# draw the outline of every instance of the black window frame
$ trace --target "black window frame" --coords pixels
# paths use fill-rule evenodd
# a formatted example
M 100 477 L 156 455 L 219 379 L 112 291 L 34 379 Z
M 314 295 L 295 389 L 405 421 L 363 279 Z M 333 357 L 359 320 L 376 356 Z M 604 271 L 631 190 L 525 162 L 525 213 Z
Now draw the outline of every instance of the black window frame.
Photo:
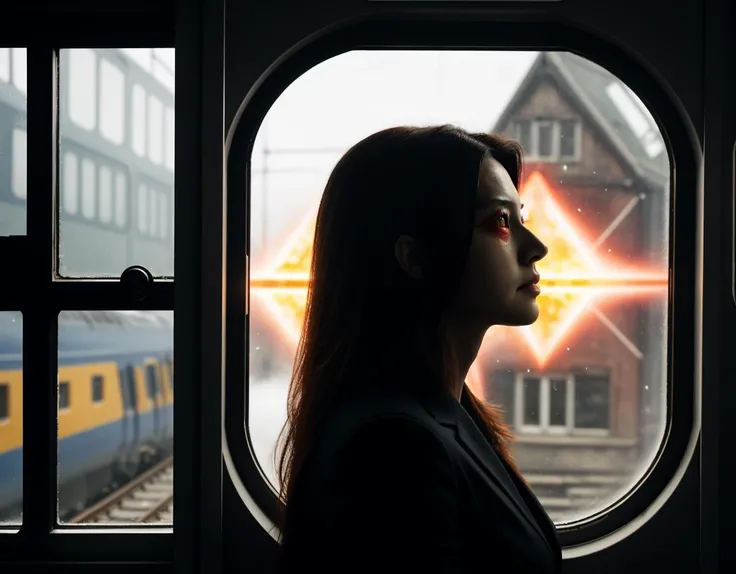
M 323 61 L 350 50 L 411 49 L 528 49 L 572 51 L 605 68 L 624 82 L 647 104 L 662 133 L 670 160 L 672 202 L 675 189 L 698 189 L 698 166 L 692 150 L 697 145 L 676 103 L 653 76 L 642 69 L 641 64 L 595 35 L 558 23 L 467 21 L 438 22 L 419 14 L 397 20 L 379 17 L 346 24 L 306 43 L 275 67 L 238 110 L 227 148 L 227 189 L 246 189 L 246 193 L 227 193 L 227 210 L 226 313 L 227 319 L 225 378 L 226 383 L 225 426 L 230 458 L 229 472 L 265 516 L 259 521 L 267 531 L 278 523 L 280 501 L 255 460 L 247 426 L 248 398 L 248 360 L 239 359 L 238 350 L 248 349 L 249 329 L 247 299 L 241 296 L 243 274 L 247 274 L 250 182 L 249 160 L 256 135 L 268 110 L 282 92 L 299 76 Z M 670 235 L 670 263 L 675 272 L 671 277 L 667 338 L 669 355 L 667 384 L 668 417 L 665 423 L 666 440 L 659 446 L 653 466 L 641 476 L 630 492 L 605 509 L 579 521 L 557 525 L 562 544 L 570 547 L 591 542 L 629 525 L 661 495 L 684 463 L 690 461 L 695 451 L 700 422 L 693 413 L 698 390 L 689 374 L 694 372 L 697 351 L 685 337 L 674 338 L 674 333 L 691 332 L 696 317 L 692 314 L 674 314 L 674 306 L 692 309 L 698 296 L 689 279 L 696 271 L 696 250 L 675 249 L 677 245 L 692 242 L 697 232 L 695 222 L 682 215 L 697 212 L 695 195 L 677 195 L 678 208 L 671 220 Z

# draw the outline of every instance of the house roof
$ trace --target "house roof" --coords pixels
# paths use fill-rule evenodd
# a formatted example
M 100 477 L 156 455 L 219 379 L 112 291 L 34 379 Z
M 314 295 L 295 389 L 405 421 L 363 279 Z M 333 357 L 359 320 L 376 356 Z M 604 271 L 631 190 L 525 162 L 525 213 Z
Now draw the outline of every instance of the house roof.
M 539 55 L 494 126 L 493 131 L 502 131 L 509 120 L 526 100 L 542 78 L 552 78 L 572 104 L 592 125 L 620 158 L 635 174 L 660 188 L 666 185 L 669 177 L 669 159 L 661 134 L 652 117 L 635 95 L 615 76 L 599 66 L 579 56 L 566 52 L 546 52 Z

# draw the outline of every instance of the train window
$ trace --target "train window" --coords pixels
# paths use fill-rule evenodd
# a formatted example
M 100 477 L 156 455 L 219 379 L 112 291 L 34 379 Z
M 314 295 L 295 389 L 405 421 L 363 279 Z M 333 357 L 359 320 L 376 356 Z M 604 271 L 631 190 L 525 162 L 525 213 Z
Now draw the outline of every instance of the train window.
M 0 423 L 5 422 L 9 419 L 9 385 L 6 383 L 0 383 Z
M 65 410 L 70 408 L 70 401 L 69 382 L 60 382 L 58 389 L 58 405 L 59 411 Z
M 104 378 L 98 375 L 94 375 L 91 380 L 91 384 L 92 402 L 97 403 L 104 401 Z
M 138 228 L 141 233 L 145 233 L 148 228 L 148 218 L 147 214 L 148 202 L 148 195 L 149 191 L 145 184 L 140 184 L 138 188 L 137 202 L 138 206 Z
M 158 393 L 158 383 L 155 368 L 153 365 L 147 365 L 145 369 L 146 380 L 147 386 L 147 392 L 149 400 L 155 401 Z
M 125 128 L 125 80 L 123 72 L 106 58 L 101 58 L 100 63 L 100 133 L 111 142 L 117 144 L 122 144 L 124 140 Z
M 95 218 L 96 206 L 96 169 L 93 161 L 85 157 L 81 162 L 81 211 L 83 216 L 88 219 Z
M 124 173 L 120 172 L 115 175 L 115 221 L 118 227 L 123 227 L 126 225 L 127 209 L 127 179 Z
M 92 130 L 96 128 L 97 108 L 97 56 L 95 52 L 89 49 L 69 50 L 68 64 L 69 68 L 68 87 L 68 113 L 71 120 L 77 125 L 87 130 Z
M 173 124 L 167 119 L 174 109 L 174 84 L 173 49 L 156 50 L 144 49 L 70 49 L 60 51 L 60 107 L 62 111 L 59 128 L 61 164 L 59 185 L 60 211 L 58 253 L 59 271 L 62 276 L 91 277 L 115 277 L 132 265 L 142 265 L 157 277 L 173 277 L 173 242 L 161 241 L 161 203 L 159 198 L 149 197 L 153 189 L 173 198 L 174 182 L 173 166 L 166 168 L 173 139 Z M 167 223 L 173 222 L 173 201 L 167 205 Z M 68 153 L 77 159 L 67 161 Z
M 173 313 L 154 311 L 96 311 L 74 312 L 65 311 L 59 314 L 58 365 L 60 406 L 64 393 L 74 402 L 73 408 L 58 420 L 58 516 L 61 523 L 129 524 L 146 522 L 170 523 L 172 512 L 173 397 L 169 395 L 150 400 L 152 365 L 144 362 L 147 356 L 170 356 L 173 350 Z M 156 482 L 157 487 L 142 496 L 143 484 Z M 119 489 L 125 485 L 126 493 L 122 498 Z
M 581 57 L 566 52 L 352 51 L 324 61 L 295 80 L 271 106 L 257 133 L 251 158 L 250 285 L 249 392 L 247 422 L 255 456 L 273 486 L 279 485 L 273 468 L 274 443 L 285 420 L 286 394 L 303 315 L 316 209 L 329 174 L 341 155 L 355 142 L 380 129 L 400 124 L 453 123 L 469 130 L 502 133 L 520 140 L 526 152 L 525 176 L 519 187 L 529 227 L 547 243 L 551 253 L 538 265 L 542 278 L 539 321 L 527 328 L 491 327 L 466 380 L 477 396 L 501 406 L 516 437 L 512 451 L 519 467 L 557 524 L 578 520 L 607 508 L 646 474 L 662 443 L 666 422 L 670 165 L 665 143 L 655 121 L 640 101 L 615 75 Z M 598 485 L 583 498 L 574 494 L 584 485 Z
M 22 314 L 18 312 L 7 312 L 0 312 L 0 526 L 9 525 L 16 525 L 22 522 L 22 494 L 23 424 L 22 359 Z
M 146 93 L 142 86 L 135 84 L 132 90 L 132 141 L 131 143 L 133 151 L 139 156 L 145 155 L 146 151 L 146 127 L 147 123 L 146 102 Z
M 101 166 L 99 173 L 99 216 L 102 223 L 109 223 L 112 219 L 113 206 L 112 171 L 107 166 Z
M 67 213 L 73 215 L 77 213 L 79 206 L 78 175 L 78 161 L 76 156 L 70 152 L 66 152 L 63 157 L 62 170 L 62 201 L 64 209 Z
M 27 133 L 25 129 L 17 128 L 13 130 L 12 150 L 12 164 L 11 185 L 13 193 L 18 199 L 26 199 L 27 193 Z

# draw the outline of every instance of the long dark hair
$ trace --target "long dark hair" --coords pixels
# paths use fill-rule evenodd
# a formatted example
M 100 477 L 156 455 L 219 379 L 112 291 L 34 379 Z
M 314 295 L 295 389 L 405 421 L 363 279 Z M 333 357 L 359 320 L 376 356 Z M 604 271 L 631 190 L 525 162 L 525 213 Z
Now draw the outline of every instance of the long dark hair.
M 482 161 L 490 155 L 506 169 L 517 188 L 521 177 L 522 153 L 519 144 L 495 135 L 469 133 L 451 125 L 428 127 L 396 127 L 373 134 L 352 147 L 337 164 L 328 181 L 318 212 L 305 317 L 288 396 L 287 420 L 279 439 L 282 449 L 278 465 L 282 501 L 288 502 L 318 426 L 343 398 L 365 386 L 381 384 L 416 386 L 415 390 L 447 390 L 457 372 L 456 361 L 443 331 L 442 313 L 463 272 L 472 236 L 479 172 Z M 497 453 L 515 470 L 509 447 L 511 437 L 498 407 L 478 399 L 466 388 L 473 417 L 483 424 Z M 393 250 L 398 236 L 409 235 L 420 241 L 426 254 L 423 280 L 413 280 L 398 266 Z

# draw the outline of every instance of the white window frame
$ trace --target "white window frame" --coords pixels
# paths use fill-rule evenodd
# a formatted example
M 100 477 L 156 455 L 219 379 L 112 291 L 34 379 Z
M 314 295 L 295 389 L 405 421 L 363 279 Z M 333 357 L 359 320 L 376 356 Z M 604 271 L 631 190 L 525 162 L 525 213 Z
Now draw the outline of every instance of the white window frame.
M 530 150 L 525 150 L 525 160 L 553 163 L 562 162 L 573 162 L 580 161 L 582 153 L 582 125 L 580 120 L 576 118 L 518 118 L 513 121 L 515 138 L 521 142 L 520 126 L 519 122 L 524 121 L 528 121 L 530 126 Z M 561 121 L 575 121 L 575 127 L 574 134 L 575 140 L 575 150 L 573 156 L 563 156 L 560 151 Z M 552 132 L 552 147 L 551 154 L 547 156 L 539 156 L 539 130 L 542 125 L 547 125 L 551 126 Z
M 579 428 L 575 426 L 575 375 L 570 373 L 566 374 L 552 373 L 543 375 L 530 372 L 528 373 L 516 373 L 514 388 L 514 415 L 515 427 L 518 432 L 525 435 L 582 436 L 593 436 L 608 437 L 611 433 L 609 416 L 609 428 L 603 429 Z M 524 391 L 525 379 L 540 379 L 540 397 L 539 402 L 540 423 L 536 425 L 524 424 L 525 395 Z M 565 425 L 550 425 L 550 392 L 552 380 L 564 380 L 566 385 L 565 406 Z M 608 405 L 611 409 L 610 379 L 609 386 Z

